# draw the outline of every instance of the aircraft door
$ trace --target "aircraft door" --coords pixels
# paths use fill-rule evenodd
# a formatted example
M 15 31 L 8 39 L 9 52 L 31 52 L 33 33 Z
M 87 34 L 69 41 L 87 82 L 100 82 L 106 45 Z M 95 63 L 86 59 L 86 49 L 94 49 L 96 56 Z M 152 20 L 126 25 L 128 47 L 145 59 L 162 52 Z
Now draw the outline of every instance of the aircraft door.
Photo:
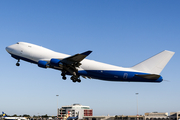
M 123 79 L 127 79 L 128 77 L 128 73 L 124 73 L 123 78 Z

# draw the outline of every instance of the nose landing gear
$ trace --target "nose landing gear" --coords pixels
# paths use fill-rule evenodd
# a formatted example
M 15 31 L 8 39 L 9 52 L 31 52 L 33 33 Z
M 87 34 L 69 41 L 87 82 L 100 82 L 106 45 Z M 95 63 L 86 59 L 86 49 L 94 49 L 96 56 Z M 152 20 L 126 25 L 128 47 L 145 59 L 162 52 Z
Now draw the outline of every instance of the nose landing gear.
M 20 60 L 19 58 L 16 64 L 16 66 L 20 66 L 20 62 L 19 64 Z

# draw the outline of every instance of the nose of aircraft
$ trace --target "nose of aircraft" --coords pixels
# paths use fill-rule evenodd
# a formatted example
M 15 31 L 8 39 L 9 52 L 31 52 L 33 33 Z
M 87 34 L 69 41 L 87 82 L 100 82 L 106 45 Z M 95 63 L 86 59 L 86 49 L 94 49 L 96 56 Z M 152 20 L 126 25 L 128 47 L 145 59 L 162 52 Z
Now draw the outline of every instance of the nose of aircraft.
M 9 45 L 7 48 L 6 46 L 6 51 L 9 52 L 10 52 L 10 50 Z
M 11 46 L 7 46 L 6 49 L 7 52 L 10 53 L 13 51 Z

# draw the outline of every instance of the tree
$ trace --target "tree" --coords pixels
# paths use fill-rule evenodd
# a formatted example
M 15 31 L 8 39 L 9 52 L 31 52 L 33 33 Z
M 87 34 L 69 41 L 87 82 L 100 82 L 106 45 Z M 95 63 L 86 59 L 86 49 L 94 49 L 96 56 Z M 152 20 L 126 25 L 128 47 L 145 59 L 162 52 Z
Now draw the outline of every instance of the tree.
M 48 117 L 47 113 L 46 115 L 42 115 L 42 118 L 48 118 Z
M 15 114 L 11 117 L 17 117 L 17 115 Z
M 30 117 L 30 115 L 24 114 L 23 117 L 31 118 Z

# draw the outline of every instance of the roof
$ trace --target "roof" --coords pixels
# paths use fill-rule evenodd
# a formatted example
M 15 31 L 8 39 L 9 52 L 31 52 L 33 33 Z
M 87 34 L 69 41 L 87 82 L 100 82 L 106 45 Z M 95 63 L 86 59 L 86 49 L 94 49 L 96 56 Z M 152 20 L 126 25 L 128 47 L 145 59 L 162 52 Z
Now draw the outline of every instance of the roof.
M 61 107 L 86 107 L 91 108 L 88 106 L 84 106 L 80 104 L 71 104 L 73 105 L 63 106 Z

